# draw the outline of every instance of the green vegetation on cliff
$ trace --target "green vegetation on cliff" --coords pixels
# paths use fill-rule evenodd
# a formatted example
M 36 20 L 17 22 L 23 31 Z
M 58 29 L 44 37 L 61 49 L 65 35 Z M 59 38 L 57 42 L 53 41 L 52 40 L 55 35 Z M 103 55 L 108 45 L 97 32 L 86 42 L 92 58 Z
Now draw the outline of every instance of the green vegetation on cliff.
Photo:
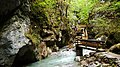
M 45 28 L 54 32 L 56 37 L 58 35 L 59 35 L 60 30 L 63 34 L 62 40 L 63 44 L 64 44 L 70 40 L 69 35 L 70 37 L 70 32 L 72 32 L 72 26 L 75 26 L 79 24 L 77 23 L 84 24 L 90 24 L 94 26 L 94 28 L 89 31 L 93 33 L 97 36 L 95 37 L 99 37 L 100 35 L 104 35 L 108 36 L 108 40 L 111 36 L 110 37 L 111 33 L 114 37 L 116 41 L 113 43 L 111 44 L 118 43 L 119 41 L 119 35 L 116 33 L 119 33 L 120 27 L 120 17 L 119 19 L 120 13 L 120 9 L 119 11 L 120 6 L 120 2 L 117 0 L 112 1 L 110 0 L 77 0 L 36 0 L 32 3 L 31 8 L 31 10 L 30 17 L 32 21 L 33 27 L 37 27 L 36 28 L 35 30 L 38 32 L 34 33 L 40 36 L 42 36 L 45 34 L 41 35 L 43 33 L 43 29 Z M 43 39 L 42 37 L 41 39 Z M 64 41 L 65 40 L 67 41 Z

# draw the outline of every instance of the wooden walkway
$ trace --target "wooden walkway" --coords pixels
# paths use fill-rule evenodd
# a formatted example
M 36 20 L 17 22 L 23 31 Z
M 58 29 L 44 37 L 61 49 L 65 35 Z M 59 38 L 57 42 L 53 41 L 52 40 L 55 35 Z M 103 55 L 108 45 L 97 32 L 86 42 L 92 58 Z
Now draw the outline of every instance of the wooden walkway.
M 76 43 L 76 55 L 79 56 L 83 56 L 83 49 L 93 50 L 94 51 L 101 52 L 106 51 L 104 49 L 100 49 L 98 48 L 102 48 L 103 44 L 104 46 L 105 41 L 99 41 L 95 39 L 86 39 L 88 40 L 76 38 L 75 45 Z

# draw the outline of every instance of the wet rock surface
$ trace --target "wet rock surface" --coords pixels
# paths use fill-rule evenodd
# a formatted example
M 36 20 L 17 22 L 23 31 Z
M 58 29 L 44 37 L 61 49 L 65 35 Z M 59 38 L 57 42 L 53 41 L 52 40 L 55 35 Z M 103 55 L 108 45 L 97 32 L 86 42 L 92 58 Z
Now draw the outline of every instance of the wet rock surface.
M 19 49 L 19 52 L 18 52 L 12 65 L 12 67 L 22 67 L 24 65 L 37 61 L 37 60 L 34 50 L 34 46 L 32 45 L 26 45 Z
M 86 55 L 82 57 L 80 57 L 81 61 L 80 62 L 80 66 L 83 67 L 119 67 L 120 65 L 120 55 L 118 55 L 113 53 L 105 52 L 93 53 L 93 52 L 89 54 L 91 55 Z
M 111 52 L 118 54 L 120 54 L 120 43 L 116 44 L 110 47 L 108 51 Z

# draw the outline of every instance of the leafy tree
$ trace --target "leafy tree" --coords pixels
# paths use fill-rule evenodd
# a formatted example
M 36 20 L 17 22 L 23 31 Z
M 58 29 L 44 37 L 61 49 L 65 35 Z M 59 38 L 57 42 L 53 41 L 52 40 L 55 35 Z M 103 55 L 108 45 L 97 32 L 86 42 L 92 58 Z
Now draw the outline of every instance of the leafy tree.
M 119 12 L 120 6 L 120 2 L 116 0 L 112 1 L 108 0 L 108 1 L 103 2 L 105 3 L 98 2 L 96 6 L 94 8 L 91 14 L 90 15 L 91 19 L 90 17 L 90 23 L 94 24 L 95 27 L 93 29 L 94 33 L 95 31 L 97 35 L 98 34 L 97 36 L 104 35 L 107 33 L 108 38 L 107 45 L 108 48 L 111 46 L 120 42 L 119 39 L 120 25 L 120 20 L 119 22 L 120 18 L 119 15 L 120 17 L 120 10 Z
M 80 20 L 81 24 L 88 24 L 89 22 L 89 15 L 93 9 L 93 8 L 96 4 L 98 1 L 99 0 L 71 0 L 70 2 L 69 15 L 69 19 L 72 21 L 73 20 L 78 21 L 76 20 Z M 73 21 L 73 22 L 74 22 L 75 21 Z
M 117 0 L 111 1 L 113 0 L 36 0 L 36 1 L 32 3 L 31 10 L 32 8 L 30 15 L 32 22 L 33 20 L 34 25 L 36 25 L 38 30 L 39 29 L 42 30 L 43 26 L 47 26 L 49 29 L 53 30 L 56 34 L 57 35 L 60 30 L 62 30 L 67 33 L 63 36 L 68 37 L 65 35 L 71 35 L 69 34 L 72 30 L 72 25 L 77 25 L 78 23 L 78 22 L 82 24 L 90 24 L 94 25 L 94 28 L 90 31 L 92 31 L 96 34 L 98 34 L 97 36 L 102 33 L 103 34 L 107 33 L 108 35 L 107 34 L 108 38 L 112 33 L 119 32 L 120 32 L 120 9 L 120 2 Z M 119 35 L 115 34 L 115 40 L 117 35 L 118 38 L 118 36 Z M 52 28 L 56 26 L 59 28 Z M 67 39 L 68 38 L 64 39 L 67 40 Z

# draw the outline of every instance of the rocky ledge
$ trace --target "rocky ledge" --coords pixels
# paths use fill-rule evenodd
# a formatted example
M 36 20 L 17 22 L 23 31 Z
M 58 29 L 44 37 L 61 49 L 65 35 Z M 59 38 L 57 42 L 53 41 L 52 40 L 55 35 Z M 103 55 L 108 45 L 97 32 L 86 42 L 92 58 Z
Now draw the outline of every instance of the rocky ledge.
M 80 57 L 80 63 L 79 63 L 81 67 L 120 67 L 120 55 L 109 52 L 100 52 L 98 53 L 92 52 L 88 55 L 84 55 L 83 57 Z

